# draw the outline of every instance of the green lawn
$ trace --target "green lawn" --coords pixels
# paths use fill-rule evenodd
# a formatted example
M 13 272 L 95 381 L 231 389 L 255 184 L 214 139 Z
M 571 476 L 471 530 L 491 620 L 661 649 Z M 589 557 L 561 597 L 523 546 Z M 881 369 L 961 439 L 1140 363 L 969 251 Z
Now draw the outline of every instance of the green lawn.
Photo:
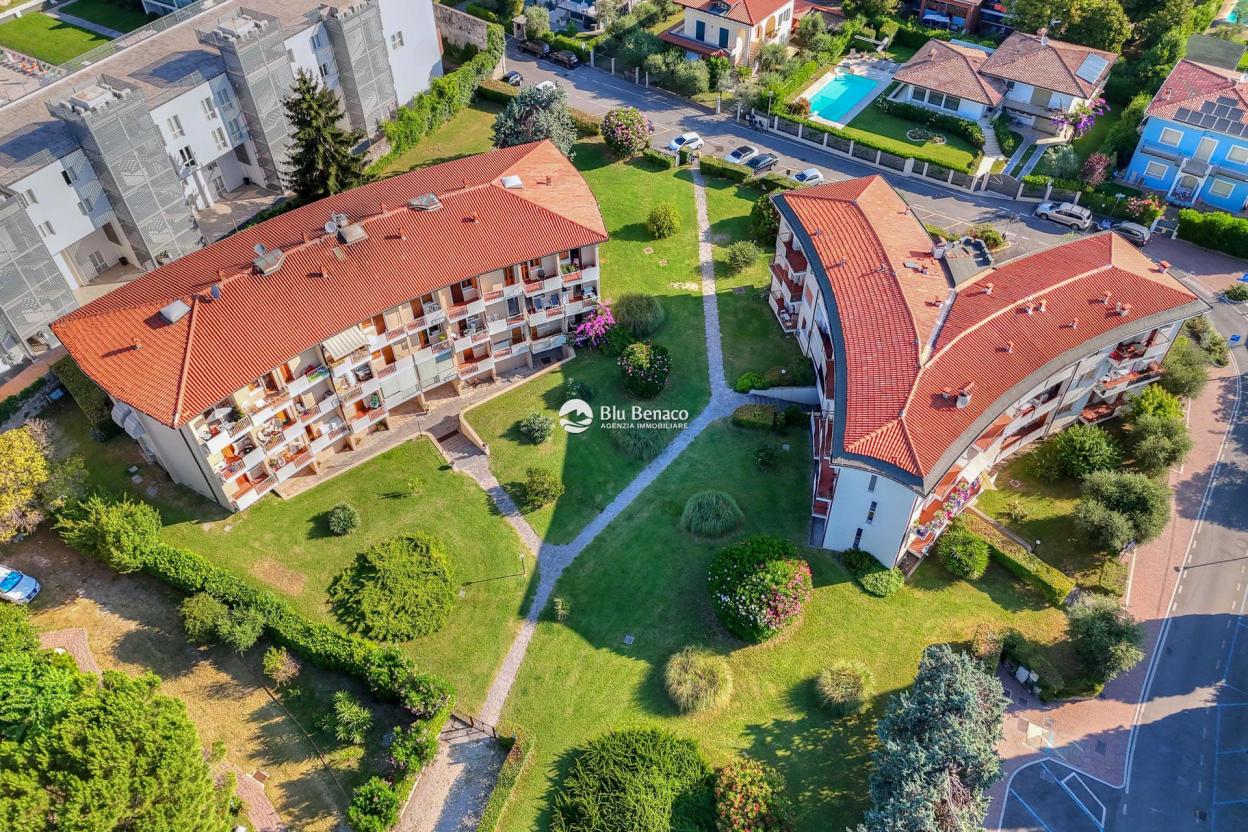
M 744 373 L 750 371 L 761 373 L 778 368 L 786 370 L 785 378 L 794 384 L 814 384 L 813 373 L 809 360 L 802 355 L 795 338 L 784 334 L 765 297 L 759 298 L 769 285 L 772 247 L 768 247 L 755 265 L 739 274 L 730 274 L 724 259 L 726 247 L 736 241 L 750 239 L 749 214 L 754 202 L 763 193 L 755 187 L 740 185 L 721 178 L 707 177 L 708 211 L 715 243 L 718 301 L 726 381 L 730 386 Z
M 804 430 L 794 430 L 784 439 L 791 447 L 773 470 L 758 470 L 751 457 L 762 436 L 719 422 L 709 428 L 565 573 L 554 591 L 571 610 L 567 621 L 557 624 L 548 611 L 539 624 L 504 715 L 504 724 L 525 729 L 537 753 L 520 783 L 503 822 L 507 832 L 549 829 L 549 797 L 574 747 L 608 729 L 658 725 L 696 739 L 714 766 L 742 751 L 779 767 L 799 811 L 798 832 L 837 830 L 856 823 L 864 806 L 874 722 L 888 696 L 911 683 L 922 648 L 934 642 L 967 642 L 980 622 L 1006 623 L 1045 646 L 1064 637 L 1065 616 L 1024 590 L 995 565 L 976 585 L 953 580 L 936 564 L 923 565 L 911 585 L 887 601 L 862 594 L 828 551 L 804 550 L 812 566 L 815 592 L 795 629 L 762 646 L 746 646 L 726 635 L 714 618 L 706 593 L 706 568 L 719 544 L 694 540 L 678 529 L 678 517 L 687 496 L 706 487 L 727 490 L 739 503 L 746 517 L 739 534 L 772 533 L 803 542 L 807 536 L 810 451 Z M 735 683 L 731 701 L 721 710 L 698 716 L 678 716 L 662 688 L 662 667 L 672 653 L 690 643 L 727 655 Z M 812 682 L 819 669 L 838 658 L 860 659 L 873 669 L 879 691 L 866 718 L 835 722 L 816 707 Z M 1064 648 L 1046 651 L 1060 667 L 1071 662 Z
M 1074 140 L 1072 144 L 1081 162 L 1100 149 L 1110 129 L 1120 120 L 1122 110 L 1124 105 L 1110 104 L 1111 109 L 1097 118 L 1092 128 L 1082 136 Z
M 395 157 L 379 175 L 385 177 L 487 151 L 493 148 L 491 137 L 495 116 L 503 107 L 491 102 L 479 100 L 425 138 L 415 147 Z
M 595 428 L 573 437 L 557 429 L 549 441 L 537 447 L 523 441 L 517 430 L 518 420 L 538 410 L 554 417 L 565 400 L 563 390 L 568 377 L 586 382 L 593 390 L 593 406 L 614 405 L 628 409 L 635 404 L 653 408 L 687 409 L 692 419 L 709 398 L 693 192 L 688 170 L 658 172 L 639 160 L 624 164 L 612 162 L 600 140 L 578 143 L 574 160 L 597 196 L 611 241 L 600 247 L 602 295 L 608 302 L 626 292 L 641 292 L 659 297 L 668 315 L 653 340 L 670 348 L 674 367 L 667 389 L 654 400 L 635 400 L 624 390 L 614 361 L 588 349 L 559 369 L 527 383 L 466 413 L 470 423 L 490 446 L 492 471 L 508 488 L 521 482 L 528 466 L 544 467 L 560 474 L 567 490 L 559 500 L 528 515 L 528 520 L 543 539 L 558 543 L 566 542 L 608 504 L 645 465 L 618 452 L 607 431 Z M 681 216 L 681 231 L 666 240 L 652 240 L 644 227 L 650 208 L 662 200 L 675 204 Z
M 109 42 L 109 38 L 65 23 L 42 13 L 33 12 L 0 24 L 0 46 L 8 47 L 48 63 L 59 65 L 83 53 Z
M 944 134 L 947 142 L 942 145 L 910 140 L 906 135 L 907 131 L 922 125 L 885 113 L 873 102 L 851 121 L 843 131 L 844 136 L 853 139 L 861 136 L 882 145 L 885 150 L 895 149 L 898 154 L 911 156 L 915 149 L 919 148 L 936 163 L 961 171 L 967 171 L 979 156 L 980 151 L 964 139 L 952 134 Z
M 141 466 L 142 484 L 131 483 L 126 468 L 140 461 L 136 445 L 123 435 L 102 444 L 89 440 L 81 413 L 71 405 L 54 409 L 53 418 L 68 445 L 87 456 L 94 486 L 114 492 L 129 491 L 161 508 L 167 541 L 193 550 L 252 583 L 289 598 L 299 611 L 314 619 L 333 620 L 326 602 L 326 589 L 335 576 L 372 543 L 407 531 L 426 530 L 442 539 L 452 557 L 463 592 L 446 626 L 439 633 L 400 645 L 424 668 L 440 674 L 456 684 L 458 706 L 473 712 L 480 703 L 518 625 L 522 599 L 533 571 L 531 562 L 521 567 L 521 542 L 509 525 L 492 511 L 485 494 L 470 479 L 449 469 L 429 440 L 409 441 L 288 501 L 270 494 L 243 513 L 230 514 L 185 489 L 169 484 L 157 467 Z M 325 512 L 340 500 L 356 505 L 362 516 L 361 528 L 348 537 L 332 537 L 325 526 Z M 419 496 L 410 496 L 406 486 L 413 478 L 420 481 Z
M 129 32 L 142 26 L 149 22 L 148 16 L 142 12 L 137 3 L 123 3 L 116 0 L 75 0 L 70 4 L 61 6 L 59 11 L 122 32 Z

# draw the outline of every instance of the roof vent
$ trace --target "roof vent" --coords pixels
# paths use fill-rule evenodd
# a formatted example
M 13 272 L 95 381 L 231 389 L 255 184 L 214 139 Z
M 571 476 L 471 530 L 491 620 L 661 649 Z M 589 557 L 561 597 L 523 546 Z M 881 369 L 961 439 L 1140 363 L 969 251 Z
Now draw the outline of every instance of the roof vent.
M 408 204 L 412 209 L 420 211 L 433 211 L 443 207 L 437 195 L 432 193 L 428 193 L 409 200 Z
M 1008 354 L 1012 354 L 1014 351 L 1014 341 L 1007 341 L 1005 347 L 1004 351 Z
M 1076 330 L 1078 326 L 1079 322 L 1079 318 L 1074 318 L 1069 325 L 1072 330 Z
M 975 386 L 974 381 L 967 381 L 957 393 L 956 406 L 960 409 L 965 409 L 970 403 L 973 390 Z
M 1124 304 L 1119 302 L 1117 306 L 1117 314 L 1120 316 L 1125 317 L 1129 315 L 1132 308 L 1132 304 Z
M 518 175 L 508 175 L 502 177 L 500 181 L 503 187 L 507 189 L 523 189 L 523 181 Z
M 190 310 L 190 306 L 181 300 L 174 300 L 162 308 L 159 313 L 162 319 L 169 324 L 174 324 L 183 318 Z
M 993 291 L 994 287 L 994 282 L 988 282 L 984 284 L 983 290 L 983 294 L 987 295 L 991 295 Z
M 1107 290 L 1102 293 L 1101 300 L 1102 305 L 1109 306 L 1111 297 L 1111 292 Z
M 1045 312 L 1047 309 L 1047 298 L 1041 298 L 1038 303 L 1037 307 L 1037 311 L 1041 312 Z
M 256 269 L 261 275 L 269 275 L 278 271 L 284 262 L 284 252 L 280 249 L 266 250 L 262 244 L 256 244 L 255 251 L 257 255 L 253 262 Z
M 338 237 L 341 242 L 347 245 L 351 245 L 367 239 L 368 236 L 361 223 L 340 225 L 338 229 Z

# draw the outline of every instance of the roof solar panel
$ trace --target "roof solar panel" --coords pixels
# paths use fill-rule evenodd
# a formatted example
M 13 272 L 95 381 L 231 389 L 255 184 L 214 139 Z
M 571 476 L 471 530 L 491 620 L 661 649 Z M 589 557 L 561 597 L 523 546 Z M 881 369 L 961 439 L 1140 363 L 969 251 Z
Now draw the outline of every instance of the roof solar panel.
M 1245 114 L 1244 110 L 1237 108 L 1231 108 L 1229 117 L 1235 120 L 1242 120 Z
M 1240 123 L 1232 125 L 1230 132 L 1235 135 L 1242 137 L 1248 128 L 1248 124 Z
M 1238 103 L 1236 99 L 1224 96 L 1222 96 L 1217 99 L 1217 103 L 1224 106 L 1234 106 Z
M 1189 108 L 1181 107 L 1176 110 L 1176 119 L 1185 123 L 1193 114 Z
M 1224 119 L 1228 117 L 1229 112 L 1229 108 L 1225 106 L 1220 105 L 1215 108 L 1213 113 L 1216 117 L 1220 119 Z
M 1204 101 L 1201 105 L 1200 112 L 1205 113 L 1211 113 L 1215 110 L 1217 105 L 1211 101 Z
M 1229 119 L 1220 118 L 1216 120 L 1214 128 L 1217 132 L 1227 133 L 1232 123 Z
M 1080 78 L 1091 83 L 1095 83 L 1109 65 L 1109 61 L 1100 55 L 1088 54 L 1081 65 L 1077 70 L 1075 74 Z

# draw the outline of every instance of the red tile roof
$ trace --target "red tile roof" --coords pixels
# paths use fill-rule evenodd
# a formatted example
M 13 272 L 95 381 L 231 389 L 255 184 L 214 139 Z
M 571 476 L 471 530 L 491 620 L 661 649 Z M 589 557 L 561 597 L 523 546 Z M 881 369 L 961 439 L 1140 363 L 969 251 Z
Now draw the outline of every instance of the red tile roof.
M 1147 109 L 1147 115 L 1173 119 L 1181 107 L 1200 113 L 1203 104 L 1212 103 L 1217 104 L 1219 98 L 1229 98 L 1235 102 L 1232 107 L 1248 111 L 1248 83 L 1242 82 L 1240 73 L 1198 63 L 1184 59 L 1174 67 Z M 1233 120 L 1237 122 L 1245 121 L 1245 116 Z
M 979 70 L 990 55 L 986 51 L 932 39 L 919 49 L 894 76 L 894 80 L 912 84 L 994 107 L 1004 98 L 1005 82 L 981 74 Z
M 547 254 L 607 240 L 598 205 L 582 176 L 552 143 L 543 142 L 484 153 L 376 182 L 293 210 L 176 260 L 54 322 L 53 330 L 87 374 L 112 396 L 174 428 L 311 346 L 381 312 L 449 284 Z M 341 213 L 364 226 L 369 239 L 345 247 L 322 229 L 331 213 Z M 256 243 L 287 253 L 278 272 L 263 277 L 252 268 Z M 191 311 L 174 324 L 165 323 L 158 310 L 176 299 L 191 305 Z M 429 213 L 408 208 L 407 201 L 428 193 L 437 194 L 443 207 Z M 523 189 L 505 189 L 499 180 L 507 174 L 521 177 Z M 221 298 L 212 300 L 209 290 L 220 282 Z
M 676 0 L 678 5 L 723 17 L 743 24 L 754 25 L 761 23 L 791 4 L 794 0 Z M 727 7 L 722 10 L 716 10 L 716 7 Z
M 1010 261 L 959 287 L 939 329 L 940 304 L 950 290 L 939 266 L 926 276 L 905 263 L 930 264 L 930 238 L 885 179 L 875 176 L 785 193 L 775 199 L 805 247 L 824 292 L 837 347 L 837 419 L 843 427 L 838 453 L 879 460 L 929 488 L 1001 411 L 1042 379 L 1091 351 L 1100 339 L 1122 337 L 1149 326 L 1154 315 L 1172 321 L 1198 313 L 1205 305 L 1126 241 L 1112 233 L 1099 234 Z M 960 409 L 943 392 L 962 388 L 974 382 L 969 405 Z M 1107 289 L 1113 301 L 1132 305 L 1125 318 L 1100 302 Z M 1047 311 L 1027 316 L 1022 303 L 1044 297 Z
M 988 75 L 1082 98 L 1090 98 L 1099 92 L 1118 56 L 1114 53 L 1050 39 L 1043 43 L 1040 36 L 1016 31 L 1007 37 L 982 66 L 982 71 Z M 1090 81 L 1077 74 L 1089 56 L 1098 56 L 1104 60 L 1104 68 Z

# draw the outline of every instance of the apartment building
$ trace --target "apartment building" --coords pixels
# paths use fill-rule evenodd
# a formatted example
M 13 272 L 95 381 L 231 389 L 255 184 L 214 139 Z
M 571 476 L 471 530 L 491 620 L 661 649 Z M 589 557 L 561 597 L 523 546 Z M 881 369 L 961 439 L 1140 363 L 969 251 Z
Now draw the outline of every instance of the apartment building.
M 1096 234 L 979 270 L 935 246 L 919 220 L 883 177 L 874 176 L 787 192 L 773 197 L 781 218 L 771 282 L 771 305 L 785 331 L 793 333 L 815 368 L 820 411 L 813 421 L 815 459 L 811 544 L 838 550 L 860 547 L 887 565 L 913 570 L 948 522 L 970 504 L 1000 461 L 1076 421 L 1099 422 L 1118 413 L 1129 398 L 1162 373 L 1162 363 L 1184 320 L 1203 313 L 1208 306 L 1133 246 L 1112 232 Z
M 457 394 L 464 386 L 566 351 L 570 332 L 596 308 L 599 291 L 598 245 L 608 238 L 595 198 L 578 171 L 552 143 L 544 142 L 488 152 L 377 182 L 296 209 L 171 262 L 53 322 L 52 329 L 79 364 L 114 400 L 113 417 L 174 480 L 230 509 L 243 510 L 288 478 L 319 471 L 325 459 L 366 447 L 372 434 L 389 428 L 392 413 L 424 411 L 429 394 Z
M 276 196 L 282 192 L 289 132 L 280 103 L 298 71 L 308 71 L 341 95 L 349 124 L 374 137 L 380 121 L 424 89 L 441 72 L 440 45 L 430 0 L 369 0 L 324 4 L 310 0 L 201 0 L 195 3 L 154 3 L 152 11 L 178 9 L 187 19 L 169 28 L 135 32 L 118 41 L 113 53 L 0 108 L 0 312 L 0 373 L 56 343 L 48 323 L 75 306 L 88 283 L 110 282 L 118 273 L 152 269 L 197 249 L 234 226 L 208 228 L 205 211 L 261 188 Z

